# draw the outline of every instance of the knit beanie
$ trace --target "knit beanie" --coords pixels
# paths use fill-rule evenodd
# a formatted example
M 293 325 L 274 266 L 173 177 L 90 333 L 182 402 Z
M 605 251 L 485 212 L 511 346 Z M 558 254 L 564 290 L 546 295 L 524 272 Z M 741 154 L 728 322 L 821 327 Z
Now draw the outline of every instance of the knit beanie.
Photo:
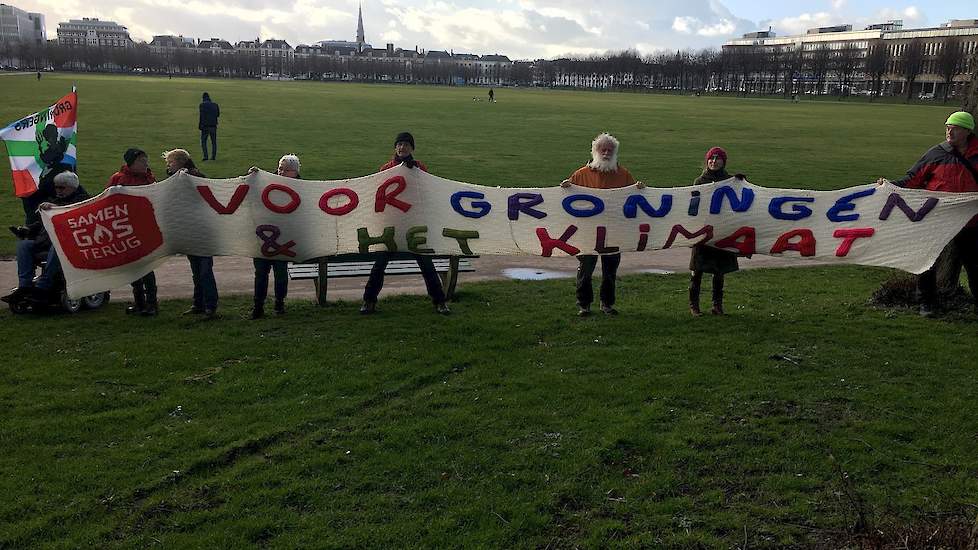
M 945 124 L 948 125 L 954 125 L 973 131 L 975 130 L 975 122 L 974 118 L 970 113 L 963 111 L 959 111 L 951 114 L 948 118 Z
M 124 154 L 124 160 L 127 166 L 131 166 L 139 156 L 144 156 L 147 154 L 143 150 L 136 148 L 128 148 Z
M 412 148 L 416 148 L 414 138 L 412 134 L 408 132 L 402 132 L 397 135 L 394 143 L 395 147 L 399 142 L 408 142 Z
M 705 159 L 708 160 L 717 155 L 725 164 L 727 161 L 727 152 L 723 148 L 719 147 L 712 147 L 706 154 Z

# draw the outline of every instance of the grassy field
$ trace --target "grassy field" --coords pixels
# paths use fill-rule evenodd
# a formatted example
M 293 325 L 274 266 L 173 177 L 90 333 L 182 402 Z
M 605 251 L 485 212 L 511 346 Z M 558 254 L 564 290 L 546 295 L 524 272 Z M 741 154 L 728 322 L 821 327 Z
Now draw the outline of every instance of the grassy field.
M 409 546 L 566 547 L 965 547 L 978 516 L 978 387 L 974 314 L 935 320 L 867 307 L 868 298 L 890 271 L 853 267 L 748 271 L 728 277 L 728 318 L 690 318 L 685 307 L 685 276 L 625 276 L 619 285 L 620 317 L 575 318 L 572 281 L 465 283 L 451 317 L 435 316 L 420 296 L 384 299 L 380 315 L 360 318 L 353 303 L 290 302 L 289 315 L 246 322 L 247 297 L 222 300 L 223 319 L 210 323 L 179 316 L 187 302 L 165 302 L 160 318 L 132 320 L 117 302 L 98 312 L 43 317 L 0 314 L 0 402 L 6 405 L 0 435 L 0 547 L 398 547 Z M 940 137 L 947 108 L 513 90 L 498 90 L 498 105 L 471 101 L 477 89 L 117 78 L 79 76 L 81 176 L 87 187 L 98 191 L 132 144 L 154 152 L 180 145 L 197 152 L 196 102 L 205 89 L 222 105 L 220 160 L 201 166 L 211 176 L 239 175 L 253 163 L 270 169 L 283 151 L 300 154 L 307 178 L 342 178 L 371 172 L 387 157 L 394 133 L 410 128 L 418 140 L 418 155 L 439 175 L 482 184 L 531 186 L 555 184 L 586 160 L 592 135 L 609 129 L 623 140 L 622 162 L 640 178 L 657 185 L 687 184 L 698 172 L 703 152 L 714 143 L 728 147 L 733 167 L 761 185 L 828 189 L 899 174 Z M 6 98 L 0 120 L 11 121 L 60 96 L 74 79 L 47 75 L 43 80 L 0 77 Z M 16 223 L 20 206 L 9 194 L 0 194 L 0 215 Z M 0 187 L 11 189 L 5 169 Z

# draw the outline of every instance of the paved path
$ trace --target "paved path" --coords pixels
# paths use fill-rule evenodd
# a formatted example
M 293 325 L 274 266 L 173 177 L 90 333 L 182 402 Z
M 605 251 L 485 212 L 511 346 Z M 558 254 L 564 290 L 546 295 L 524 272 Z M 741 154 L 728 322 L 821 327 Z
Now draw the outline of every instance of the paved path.
M 573 278 L 578 262 L 572 257 L 546 258 L 534 256 L 484 256 L 473 260 L 476 272 L 460 274 L 459 287 L 463 288 L 466 283 L 485 280 Z M 625 254 L 618 273 L 675 273 L 688 271 L 689 249 L 679 248 L 638 254 Z M 215 271 L 221 295 L 251 294 L 253 290 L 253 266 L 250 258 L 230 257 L 217 257 L 215 261 Z M 192 297 L 192 285 L 189 264 L 184 257 L 174 257 L 156 271 L 161 299 Z M 329 288 L 330 300 L 360 300 L 366 278 L 330 279 Z M 425 287 L 419 275 L 387 277 L 382 296 L 396 294 L 425 294 Z M 788 259 L 757 256 L 751 259 L 740 258 L 741 268 L 780 267 L 795 265 L 809 266 L 815 263 Z M 0 261 L 0 289 L 13 288 L 17 283 L 15 261 Z M 315 299 L 313 283 L 309 281 L 293 281 L 289 289 L 290 298 Z M 117 300 L 124 301 L 132 297 L 129 285 L 112 290 Z

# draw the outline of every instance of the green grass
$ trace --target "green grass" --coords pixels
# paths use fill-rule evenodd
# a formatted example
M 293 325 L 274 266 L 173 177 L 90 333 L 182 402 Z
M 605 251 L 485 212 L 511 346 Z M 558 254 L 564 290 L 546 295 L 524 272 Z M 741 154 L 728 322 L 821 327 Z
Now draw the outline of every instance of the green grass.
M 0 403 L 5 405 L 0 442 L 0 547 L 298 547 L 407 546 L 568 547 L 626 546 L 709 547 L 857 546 L 859 541 L 959 547 L 973 525 L 978 501 L 978 387 L 974 314 L 927 321 L 909 312 L 873 310 L 865 302 L 889 270 L 850 267 L 747 271 L 728 277 L 728 318 L 690 318 L 685 307 L 685 276 L 629 276 L 619 283 L 621 317 L 575 318 L 572 281 L 464 283 L 452 317 L 435 316 L 421 296 L 384 299 L 377 317 L 357 316 L 356 304 L 291 301 L 287 316 L 246 322 L 247 297 L 222 300 L 223 319 L 210 323 L 179 316 L 187 302 L 169 301 L 158 319 L 128 319 L 118 301 L 97 312 L 41 317 L 0 313 Z M 238 175 L 254 163 L 269 169 L 283 152 L 299 153 L 306 178 L 339 178 L 368 174 L 386 159 L 395 133 L 410 128 L 418 139 L 418 155 L 440 176 L 492 185 L 551 186 L 585 161 L 592 135 L 608 129 L 623 139 L 622 162 L 640 178 L 657 185 L 686 184 L 698 174 L 704 150 L 717 143 L 729 149 L 732 169 L 763 185 L 830 189 L 899 174 L 941 136 L 942 107 L 516 90 L 499 90 L 497 105 L 470 101 L 478 89 L 55 76 L 40 81 L 5 76 L 0 120 L 13 121 L 79 83 L 81 177 L 88 188 L 99 190 L 132 144 L 154 152 L 182 145 L 197 155 L 196 106 L 200 91 L 209 91 L 222 107 L 220 161 L 202 165 L 211 177 Z M 14 224 L 22 214 L 10 192 L 0 194 L 0 215 Z M 12 250 L 12 240 L 1 237 L 0 252 Z M 5 168 L 0 189 L 12 189 Z
M 975 420 L 974 322 L 937 322 L 870 309 L 863 302 L 886 271 L 854 268 L 814 268 L 801 271 L 759 270 L 730 277 L 729 318 L 691 318 L 684 312 L 684 277 L 631 276 L 621 281 L 620 317 L 575 318 L 570 281 L 467 284 L 451 318 L 435 316 L 419 296 L 385 300 L 377 317 L 361 318 L 352 303 L 292 305 L 286 317 L 245 321 L 246 298 L 224 304 L 225 319 L 207 323 L 178 316 L 185 303 L 167 301 L 159 318 L 133 322 L 117 307 L 76 316 L 28 317 L 0 323 L 4 452 L 0 459 L 0 546 L 97 546 L 237 547 L 248 544 L 321 547 L 432 545 L 547 546 L 648 545 L 733 547 L 748 538 L 751 547 L 845 543 L 860 510 L 873 526 L 898 525 L 901 533 L 928 519 L 970 521 L 978 493 L 978 425 Z
M 200 164 L 205 174 L 214 178 L 241 175 L 253 164 L 272 171 L 280 155 L 293 151 L 301 157 L 305 179 L 337 179 L 370 174 L 390 157 L 395 134 L 408 128 L 417 137 L 417 157 L 425 161 L 433 173 L 452 179 L 488 185 L 517 186 L 550 186 L 558 183 L 589 159 L 590 141 L 598 132 L 608 130 L 622 139 L 621 161 L 637 178 L 656 186 L 687 185 L 700 173 L 704 152 L 717 143 L 729 149 L 731 171 L 746 173 L 755 184 L 777 187 L 835 189 L 901 175 L 928 147 L 941 140 L 948 107 L 828 102 L 793 103 L 775 99 L 753 99 L 515 89 L 499 89 L 497 105 L 471 99 L 484 96 L 483 89 L 331 83 L 142 78 L 81 75 L 50 75 L 39 81 L 25 77 L 0 77 L 5 100 L 0 107 L 0 124 L 6 124 L 50 104 L 77 84 L 79 91 L 79 175 L 89 191 L 99 191 L 122 163 L 124 149 L 134 145 L 151 152 L 151 166 L 159 176 L 165 171 L 158 152 L 181 146 L 200 159 L 197 107 L 202 91 L 208 91 L 221 106 L 219 161 Z M 0 218 L 15 223 L 23 216 L 4 158 L 0 161 Z M 13 254 L 13 236 L 7 232 L 0 233 L 0 254 Z

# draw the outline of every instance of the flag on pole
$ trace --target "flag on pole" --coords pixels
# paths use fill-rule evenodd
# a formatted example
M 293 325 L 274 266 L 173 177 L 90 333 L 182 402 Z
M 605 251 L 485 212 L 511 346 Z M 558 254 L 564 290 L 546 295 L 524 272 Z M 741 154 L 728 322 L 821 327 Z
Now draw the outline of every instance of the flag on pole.
M 37 191 L 40 182 L 46 173 L 60 165 L 68 165 L 73 171 L 76 166 L 77 93 L 73 86 L 72 92 L 58 100 L 55 104 L 34 114 L 28 115 L 0 129 L 0 138 L 6 146 L 11 165 L 14 190 L 17 197 L 27 197 Z

